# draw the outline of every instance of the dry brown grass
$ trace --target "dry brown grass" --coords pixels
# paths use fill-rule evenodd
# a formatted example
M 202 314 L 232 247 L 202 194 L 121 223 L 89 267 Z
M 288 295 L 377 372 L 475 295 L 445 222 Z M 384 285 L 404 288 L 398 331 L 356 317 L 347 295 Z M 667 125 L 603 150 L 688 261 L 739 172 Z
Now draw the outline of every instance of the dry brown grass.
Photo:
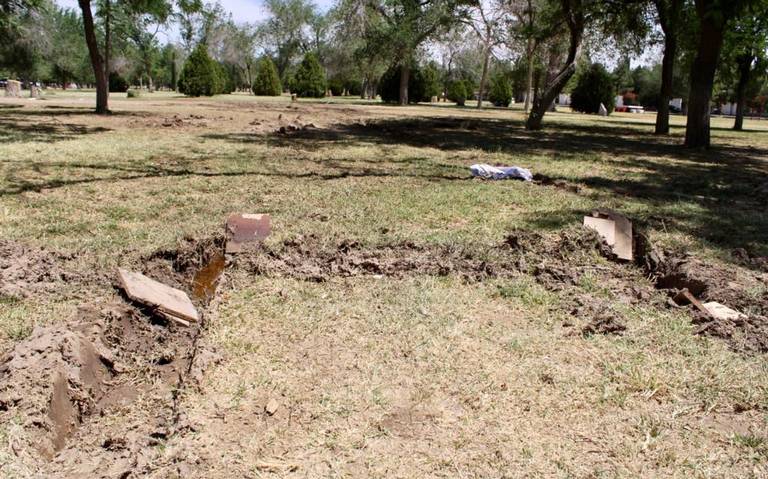
M 208 309 L 206 339 L 225 359 L 208 372 L 201 390 L 185 390 L 180 403 L 194 429 L 169 437 L 153 451 L 156 467 L 149 477 L 734 477 L 768 477 L 768 377 L 765 356 L 733 352 L 720 340 L 693 335 L 688 312 L 650 305 L 619 306 L 628 326 L 624 336 L 581 336 L 581 322 L 560 306 L 566 298 L 526 276 L 467 283 L 457 276 L 335 277 L 321 283 L 253 275 L 237 267 L 228 271 L 218 297 Z M 520 112 L 429 107 L 398 108 L 349 102 L 292 104 L 242 96 L 197 100 L 160 95 L 112 102 L 116 114 L 102 119 L 86 112 L 90 99 L 61 95 L 1 111 L 0 237 L 76 254 L 69 267 L 78 272 L 105 272 L 91 280 L 19 300 L 0 299 L 0 345 L 5 352 L 37 326 L 71 315 L 78 303 L 113 297 L 112 286 L 103 280 L 116 264 L 137 264 L 142 256 L 189 236 L 201 238 L 220 232 L 225 214 L 235 211 L 269 212 L 274 219 L 270 245 L 311 233 L 328 242 L 351 238 L 367 245 L 404 241 L 460 245 L 498 243 L 511 228 L 535 229 L 548 235 L 580 222 L 581 214 L 598 205 L 620 208 L 645 225 L 658 245 L 682 247 L 711 262 L 731 262 L 730 250 L 743 246 L 758 255 L 767 255 L 768 217 L 755 188 L 768 181 L 768 126 L 762 122 L 746 122 L 749 132 L 714 131 L 719 150 L 701 155 L 678 149 L 682 118 L 674 118 L 673 139 L 653 138 L 649 115 L 626 115 L 600 119 L 568 114 L 547 116 L 551 128 L 536 136 L 522 131 Z M 480 182 L 467 179 L 467 166 L 473 162 L 512 163 L 581 185 L 581 193 L 515 182 Z M 8 477 L 25 477 L 34 470 L 4 445 L 0 450 L 0 470 Z M 575 287 L 580 294 L 607 297 L 600 280 L 585 275 Z M 299 121 L 317 127 L 291 135 L 274 134 L 276 127 Z M 13 423 L 0 427 L 0 438 L 7 442 L 25 432 Z M 459 118 L 448 128 L 433 125 L 447 116 Z M 263 411 L 270 399 L 280 405 L 273 416 Z M 377 128 L 359 130 L 356 124 L 385 121 Z

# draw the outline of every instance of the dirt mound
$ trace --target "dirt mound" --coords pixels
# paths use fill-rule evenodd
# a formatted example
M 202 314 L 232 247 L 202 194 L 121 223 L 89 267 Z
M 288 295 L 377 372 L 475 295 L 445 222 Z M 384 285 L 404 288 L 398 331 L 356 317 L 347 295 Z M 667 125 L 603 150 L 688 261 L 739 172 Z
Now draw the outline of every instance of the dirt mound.
M 65 269 L 64 263 L 74 258 L 74 255 L 67 255 L 38 247 L 34 247 L 10 240 L 0 240 L 0 296 L 23 298 L 39 293 L 45 293 L 50 292 L 63 282 L 74 279 L 77 275 Z
M 645 258 L 645 264 L 658 289 L 667 290 L 672 297 L 681 290 L 686 289 L 701 301 L 716 301 L 740 312 L 746 315 L 746 319 L 730 320 L 712 318 L 694 310 L 694 323 L 698 324 L 697 333 L 725 339 L 734 351 L 751 352 L 768 352 L 768 287 L 765 276 L 736 266 L 706 262 L 679 251 L 665 252 L 653 251 Z
M 311 235 L 288 240 L 275 248 L 264 246 L 246 255 L 237 255 L 235 264 L 245 268 L 254 274 L 270 276 L 285 276 L 311 281 L 322 282 L 334 277 L 346 277 L 366 275 L 395 276 L 395 277 L 420 274 L 442 276 L 450 274 L 458 274 L 469 280 L 477 280 L 487 277 L 512 274 L 517 268 L 501 259 L 493 263 L 484 257 L 486 253 L 493 253 L 492 249 L 478 251 L 451 245 L 419 245 L 408 242 L 375 246 L 363 246 L 360 242 L 345 240 L 334 244 L 324 243 L 318 237 Z
M 45 457 L 50 458 L 67 446 L 69 438 L 92 417 L 105 414 L 111 409 L 124 407 L 149 390 L 168 393 L 179 386 L 191 368 L 196 350 L 197 328 L 177 328 L 158 325 L 128 306 L 113 304 L 101 308 L 87 307 L 81 309 L 70 325 L 36 329 L 30 338 L 18 344 L 3 361 L 0 367 L 0 412 L 24 417 L 31 445 Z

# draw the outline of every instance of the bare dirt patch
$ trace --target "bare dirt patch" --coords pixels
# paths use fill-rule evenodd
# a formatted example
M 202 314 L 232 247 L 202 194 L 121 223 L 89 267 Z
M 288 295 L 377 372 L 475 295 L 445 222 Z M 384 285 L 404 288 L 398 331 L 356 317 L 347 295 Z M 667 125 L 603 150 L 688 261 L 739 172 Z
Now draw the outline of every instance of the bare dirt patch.
M 731 348 L 737 351 L 762 353 L 768 351 L 768 279 L 765 274 L 731 265 L 716 264 L 699 259 L 680 251 L 663 251 L 651 250 L 643 257 L 644 265 L 653 279 L 657 288 L 669 291 L 671 296 L 685 289 L 701 301 L 716 301 L 745 314 L 747 319 L 726 320 L 714 318 L 692 308 L 693 321 L 698 325 L 696 333 L 725 339 Z
M 66 268 L 66 263 L 75 258 L 75 254 L 66 254 L 9 240 L 0 240 L 0 297 L 24 298 L 39 294 L 50 293 L 64 282 L 79 279 L 80 275 Z
M 262 244 L 225 259 L 223 234 L 201 239 L 185 238 L 174 248 L 161 250 L 137 260 L 144 274 L 193 294 L 202 309 L 213 298 L 225 266 L 241 268 L 252 274 L 285 277 L 317 282 L 357 276 L 403 277 L 413 275 L 458 276 L 470 283 L 495 278 L 530 277 L 559 298 L 556 307 L 581 322 L 580 333 L 586 336 L 597 334 L 620 335 L 625 332 L 625 319 L 615 304 L 669 307 L 667 295 L 686 287 L 700 298 L 720 301 L 750 314 L 746 320 L 718 321 L 692 313 L 697 333 L 721 337 L 736 351 L 761 352 L 768 350 L 768 323 L 765 291 L 756 297 L 745 291 L 760 282 L 756 273 L 737 268 L 730 270 L 685 255 L 645 250 L 639 265 L 600 260 L 601 255 L 613 260 L 610 250 L 593 231 L 579 226 L 548 236 L 525 230 L 514 230 L 497 244 L 416 244 L 409 241 L 370 246 L 351 240 L 327 241 L 317 236 L 300 236 L 274 245 Z M 191 431 L 193 422 L 177 406 L 184 389 L 198 382 L 207 364 L 217 359 L 201 338 L 204 322 L 186 328 L 164 321 L 136 305 L 113 303 L 83 305 L 76 316 L 54 327 L 36 329 L 30 338 L 17 344 L 0 364 L 0 417 L 19 418 L 26 433 L 23 450 L 33 462 L 37 454 L 52 461 L 42 465 L 54 478 L 73 474 L 122 476 L 166 468 L 170 459 L 155 447 L 174 435 Z M 34 272 L 31 281 L 8 282 L 19 275 L 19 259 L 3 269 L 3 284 L 25 285 L 61 281 L 59 259 L 44 250 L 29 250 L 17 244 L 4 242 L 5 252 L 17 251 Z M 384 428 L 394 430 L 414 421 L 411 413 L 407 420 L 393 416 L 385 419 Z M 429 415 L 417 415 L 417 422 L 429 420 Z
M 17 344 L 0 363 L 0 414 L 4 419 L 20 421 L 25 435 L 17 440 L 17 455 L 50 470 L 50 477 L 93 477 L 102 475 L 120 477 L 147 467 L 159 441 L 186 426 L 184 416 L 177 408 L 179 393 L 199 381 L 206 366 L 218 356 L 200 340 L 203 322 L 185 328 L 156 316 L 139 307 L 113 301 L 107 303 L 82 305 L 75 316 L 55 326 L 35 329 L 29 338 Z M 216 238 L 170 252 L 162 250 L 147 259 L 147 270 L 164 274 L 163 279 L 189 290 L 193 270 L 207 260 L 208 251 L 215 250 Z M 45 458 L 53 462 L 40 464 L 37 457 Z M 42 262 L 54 270 L 57 263 Z

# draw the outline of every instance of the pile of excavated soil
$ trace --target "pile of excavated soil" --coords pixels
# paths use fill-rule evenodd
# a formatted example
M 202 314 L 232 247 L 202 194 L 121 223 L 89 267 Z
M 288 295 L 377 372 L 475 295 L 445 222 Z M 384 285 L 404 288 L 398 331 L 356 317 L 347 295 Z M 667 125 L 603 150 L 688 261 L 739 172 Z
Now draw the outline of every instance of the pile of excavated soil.
M 655 252 L 649 263 L 658 288 L 676 291 L 687 289 L 702 302 L 715 301 L 747 315 L 745 319 L 717 319 L 693 310 L 693 317 L 697 333 L 721 338 L 727 341 L 733 350 L 748 352 L 768 352 L 768 275 L 756 271 L 735 266 L 715 265 L 682 253 L 663 253 Z
M 67 255 L 42 248 L 29 246 L 19 242 L 8 240 L 0 240 L 0 296 L 19 298 L 25 298 L 40 293 L 49 293 L 66 281 L 76 279 L 78 275 L 66 269 L 66 262 L 73 259 L 75 255 Z
M 0 366 L 0 415 L 7 417 L 23 417 L 27 445 L 24 449 L 56 461 L 58 470 L 82 473 L 90 467 L 99 467 L 93 463 L 95 451 L 83 455 L 83 443 L 96 438 L 112 438 L 117 441 L 125 441 L 127 431 L 111 429 L 109 421 L 101 424 L 98 418 L 128 411 L 144 418 L 133 426 L 140 429 L 171 427 L 170 423 L 159 424 L 155 417 L 157 413 L 173 407 L 176 391 L 200 374 L 201 362 L 211 358 L 209 353 L 201 353 L 197 340 L 200 327 L 184 328 L 169 324 L 157 324 L 130 306 L 119 304 L 83 307 L 68 324 L 36 329 L 28 339 L 19 343 L 3 360 Z M 153 398 L 150 409 L 141 414 L 131 408 L 146 407 L 148 397 Z M 114 444 L 98 453 L 105 454 L 116 448 Z M 145 437 L 149 438 L 158 431 L 148 431 Z M 143 406 L 134 404 L 141 398 Z
M 275 245 L 261 244 L 223 262 L 223 235 L 200 240 L 184 239 L 176 248 L 158 251 L 137 261 L 144 274 L 189 293 L 212 264 L 240 268 L 252 274 L 321 282 L 340 278 L 370 275 L 396 277 L 413 275 L 458 276 L 469 282 L 520 276 L 530 276 L 560 299 L 557 307 L 582 322 L 581 334 L 623 334 L 626 328 L 615 303 L 651 305 L 660 308 L 670 307 L 669 298 L 684 287 L 703 301 L 718 301 L 746 314 L 746 319 L 722 321 L 691 312 L 698 333 L 721 337 L 736 351 L 768 352 L 768 295 L 765 274 L 749 269 L 710 264 L 682 254 L 655 251 L 643 246 L 636 264 L 599 260 L 599 256 L 615 259 L 606 244 L 590 229 L 575 227 L 550 236 L 522 230 L 512 231 L 501 243 L 486 245 L 421 245 L 409 242 L 369 245 L 347 240 L 329 243 L 316 236 L 301 236 Z M 159 319 L 137 305 L 114 303 L 82 306 L 75 317 L 53 327 L 38 328 L 0 361 L 0 420 L 21 419 L 25 436 L 19 453 L 50 477 L 126 477 L 151 472 L 169 461 L 156 446 L 170 436 L 193 427 L 177 407 L 180 391 L 199 380 L 206 365 L 218 358 L 201 341 L 202 322 L 187 328 Z M 5 241 L 0 243 L 0 293 L 24 296 L 68 279 L 64 264 L 71 258 Z M 601 296 L 583 290 L 584 279 L 600 285 Z M 203 308 L 211 297 L 206 296 L 195 301 Z M 214 268 L 214 282 L 222 270 Z
M 17 453 L 27 462 L 41 468 L 46 477 L 125 477 L 151 471 L 158 454 L 156 445 L 164 438 L 187 425 L 183 414 L 176 409 L 180 392 L 199 381 L 205 368 L 218 357 L 200 339 L 203 322 L 184 328 L 158 317 L 139 305 L 111 303 L 83 305 L 75 316 L 55 326 L 35 329 L 29 338 L 18 343 L 0 362 L 0 420 L 21 419 L 24 436 L 15 440 Z M 215 251 L 218 238 L 200 242 L 185 241 L 178 250 L 158 252 L 145 260 L 147 268 L 156 273 L 163 272 L 162 280 L 190 291 L 189 279 L 197 267 L 205 262 L 209 251 Z M 33 263 L 46 265 L 45 271 L 60 271 L 60 267 L 54 259 Z M 52 258 L 42 252 L 39 257 Z M 40 462 L 41 457 L 51 462 Z

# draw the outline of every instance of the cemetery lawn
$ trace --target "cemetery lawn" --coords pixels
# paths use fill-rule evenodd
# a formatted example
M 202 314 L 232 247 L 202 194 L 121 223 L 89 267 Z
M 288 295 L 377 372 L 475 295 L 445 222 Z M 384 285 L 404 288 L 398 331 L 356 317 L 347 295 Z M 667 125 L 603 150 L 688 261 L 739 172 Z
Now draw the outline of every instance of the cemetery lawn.
M 138 477 L 706 477 L 766 477 L 768 471 L 768 364 L 760 325 L 729 335 L 703 333 L 690 307 L 672 307 L 639 266 L 616 263 L 585 243 L 581 220 L 596 207 L 612 208 L 626 214 L 657 248 L 706 264 L 730 293 L 744 302 L 727 304 L 757 318 L 768 313 L 768 123 L 747 119 L 743 133 L 730 130 L 732 119 L 713 117 L 713 150 L 698 153 L 681 148 L 685 117 L 673 115 L 670 137 L 653 136 L 654 114 L 614 114 L 606 118 L 562 112 L 547 114 L 543 132 L 526 132 L 522 110 L 428 105 L 398 107 L 352 99 L 289 102 L 289 97 L 259 98 L 243 94 L 196 99 L 160 92 L 132 99 L 111 95 L 111 116 L 93 116 L 94 93 L 60 92 L 40 100 L 0 98 L 0 252 L 51 258 L 59 276 L 28 277 L 0 291 L 0 354 L 8 353 L 40 327 L 68 324 L 83 305 L 124 302 L 113 281 L 117 266 L 139 270 L 157 251 L 172 251 L 222 235 L 224 219 L 232 212 L 270 213 L 273 230 L 265 245 L 271 252 L 289 251 L 297 260 L 273 262 L 259 270 L 256 259 L 234 261 L 226 270 L 214 299 L 201 309 L 206 319 L 200 340 L 221 358 L 208 366 L 198 385 L 177 391 L 173 410 L 183 414 L 183 423 L 142 449 Z M 17 450 L 31 428 L 17 410 L 0 403 L 0 477 L 64 474 L 64 468 Z M 154 407 L 139 397 L 132 405 L 89 420 L 63 449 L 85 457 L 89 438 L 130 429 L 139 411 Z M 527 167 L 544 181 L 484 181 L 470 178 L 468 167 L 476 162 Z M 354 273 L 321 268 L 324 258 L 350 258 L 361 258 Z M 607 311 L 624 330 L 588 330 Z M 515 247 L 525 252 L 525 264 L 503 262 Z

